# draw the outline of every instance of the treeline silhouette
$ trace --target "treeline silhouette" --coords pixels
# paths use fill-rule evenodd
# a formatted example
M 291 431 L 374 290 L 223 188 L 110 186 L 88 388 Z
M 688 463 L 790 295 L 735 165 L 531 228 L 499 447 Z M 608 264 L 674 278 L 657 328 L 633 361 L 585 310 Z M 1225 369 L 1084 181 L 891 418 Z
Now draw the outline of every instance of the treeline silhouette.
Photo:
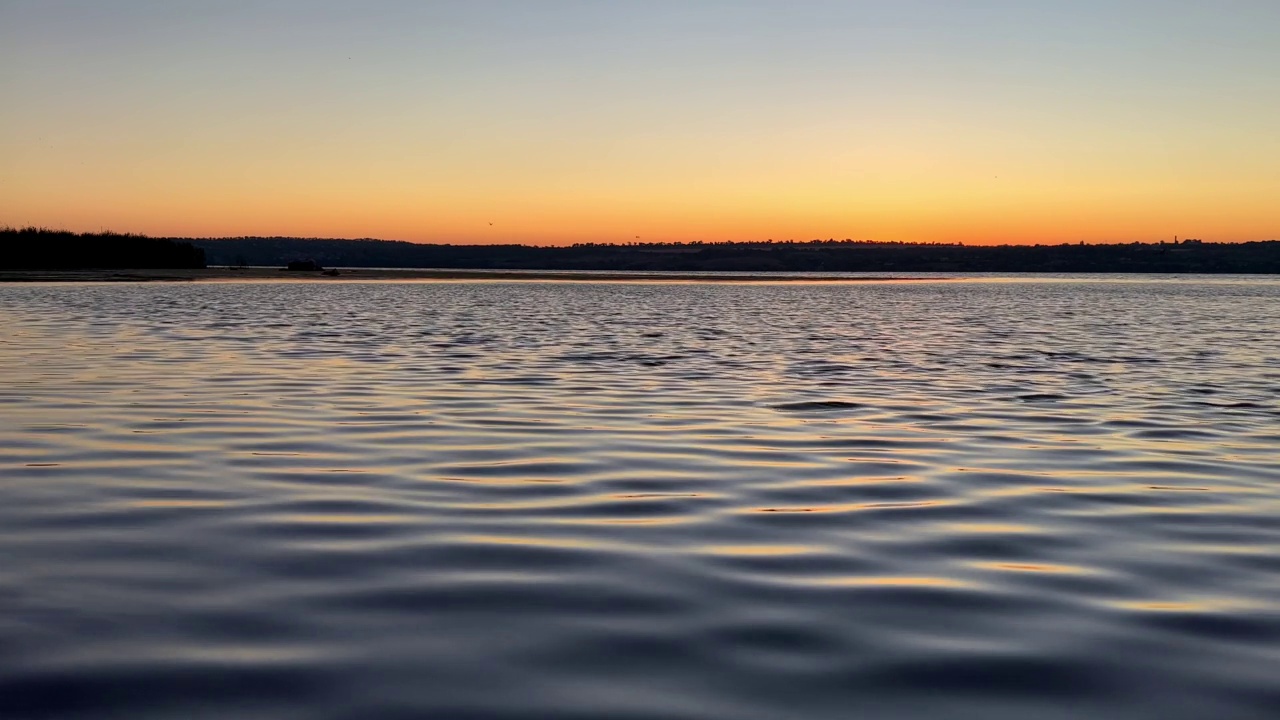
M 762 242 L 582 244 L 566 247 L 540 247 L 520 245 L 444 245 L 361 239 L 352 240 L 273 237 L 247 237 L 192 241 L 205 251 L 211 265 L 282 266 L 291 261 L 309 259 L 325 267 L 650 271 L 708 271 L 903 272 L 1244 273 L 1280 273 L 1280 241 L 1213 243 L 1194 240 L 1164 243 L 969 246 L 958 244 L 921 244 L 842 240 Z
M 206 267 L 204 251 L 185 240 L 108 232 L 92 233 L 77 233 L 33 227 L 20 228 L 2 227 L 0 231 L 0 269 L 166 269 Z
M 1280 273 L 1280 240 L 1217 244 L 1198 240 L 1153 243 L 969 246 L 961 244 L 886 242 L 846 239 L 747 242 L 583 243 L 565 247 L 424 244 L 370 239 L 333 239 L 281 237 L 247 237 L 212 239 L 160 238 L 108 232 L 78 233 L 30 227 L 0 229 L 0 269 L 155 268 L 200 268 L 209 265 L 285 267 L 289 262 L 310 260 L 323 267 L 641 271 L 944 272 L 1196 273 Z
M 623 243 L 575 243 L 571 247 L 580 248 L 615 247 L 621 245 L 627 247 L 642 246 L 656 248 L 671 248 L 745 245 L 769 247 L 775 244 L 789 246 L 795 245 L 812 246 L 822 245 L 891 246 L 945 246 L 950 247 L 963 246 L 964 243 L 857 240 L 847 238 L 840 240 L 830 238 L 826 240 L 818 239 L 806 241 L 797 241 L 793 239 L 776 241 L 772 239 L 764 241 L 695 241 L 641 242 L 635 241 Z

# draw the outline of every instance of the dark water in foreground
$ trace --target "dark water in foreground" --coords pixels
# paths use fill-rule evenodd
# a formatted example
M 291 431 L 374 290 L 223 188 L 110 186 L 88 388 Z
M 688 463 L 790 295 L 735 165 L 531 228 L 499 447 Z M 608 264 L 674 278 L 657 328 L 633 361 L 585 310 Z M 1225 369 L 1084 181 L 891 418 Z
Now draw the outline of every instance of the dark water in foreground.
M 1280 280 L 1004 280 L 848 285 L 503 283 L 30 285 L 0 286 L 0 718 L 213 718 L 333 720 L 431 718 L 1280 718 Z

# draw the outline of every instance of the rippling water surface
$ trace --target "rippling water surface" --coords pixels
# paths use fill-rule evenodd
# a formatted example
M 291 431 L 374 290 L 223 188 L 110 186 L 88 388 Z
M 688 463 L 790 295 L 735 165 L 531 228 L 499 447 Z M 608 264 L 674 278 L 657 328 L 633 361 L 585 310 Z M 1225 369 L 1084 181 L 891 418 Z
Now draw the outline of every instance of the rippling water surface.
M 217 718 L 334 720 L 432 718 L 1280 718 L 1280 281 L 1260 279 L 1058 279 L 839 284 L 593 283 L 519 282 L 9 285 L 0 290 L 0 718 Z

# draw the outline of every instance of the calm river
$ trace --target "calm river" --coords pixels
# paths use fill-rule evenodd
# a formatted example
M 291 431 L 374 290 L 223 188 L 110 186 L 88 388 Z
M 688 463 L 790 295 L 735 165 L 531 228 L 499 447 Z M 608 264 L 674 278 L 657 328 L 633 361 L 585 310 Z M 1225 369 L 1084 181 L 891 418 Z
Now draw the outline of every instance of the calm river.
M 1190 719 L 1280 718 L 1280 278 L 1037 277 L 850 284 L 524 282 L 31 284 L 0 285 L 0 714 L 5 720 L 237 720 L 588 719 L 750 720 L 888 718 Z

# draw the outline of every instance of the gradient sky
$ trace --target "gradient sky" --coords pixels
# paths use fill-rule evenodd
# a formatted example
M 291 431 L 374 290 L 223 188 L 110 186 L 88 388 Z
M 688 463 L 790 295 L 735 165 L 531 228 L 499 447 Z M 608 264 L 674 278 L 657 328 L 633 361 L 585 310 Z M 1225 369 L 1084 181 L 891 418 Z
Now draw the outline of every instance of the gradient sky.
M 799 2 L 665 0 L 369 1 L 0 0 L 0 224 L 199 236 L 294 235 L 469 243 L 843 238 L 984 243 L 1160 240 L 1176 236 L 1232 241 L 1280 238 L 1280 3 L 1275 0 L 924 0 Z

